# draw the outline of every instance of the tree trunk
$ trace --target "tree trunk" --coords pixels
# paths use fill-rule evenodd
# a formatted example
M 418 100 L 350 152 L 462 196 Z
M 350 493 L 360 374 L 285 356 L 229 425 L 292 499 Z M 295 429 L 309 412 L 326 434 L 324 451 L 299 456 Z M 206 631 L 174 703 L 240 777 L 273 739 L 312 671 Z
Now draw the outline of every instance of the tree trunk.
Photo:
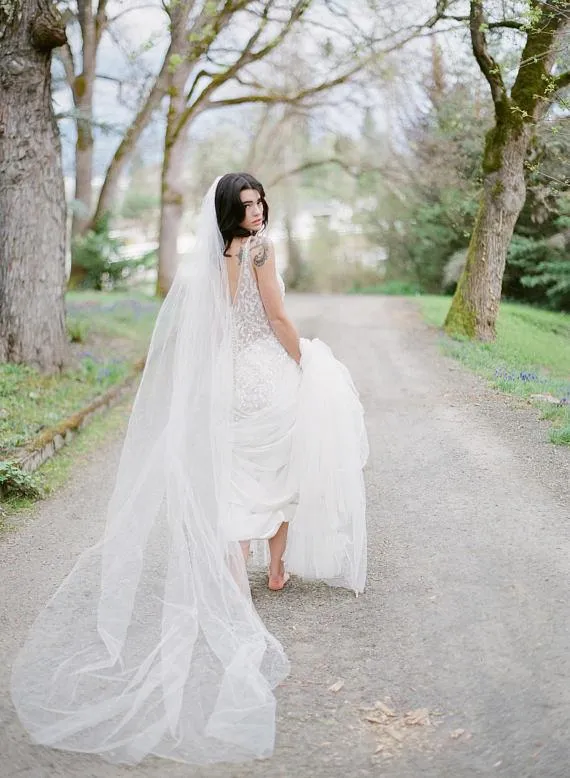
M 122 139 L 107 170 L 90 225 L 96 224 L 112 207 L 120 177 L 135 148 L 140 137 L 156 110 L 167 93 L 173 78 L 179 70 L 183 69 L 187 77 L 191 67 L 184 59 L 188 50 L 188 42 L 187 23 L 194 4 L 189 1 L 170 5 L 171 11 L 176 16 L 171 22 L 171 42 L 162 64 L 161 69 L 149 93 Z M 182 58 L 181 64 L 175 61 Z
M 556 57 L 557 47 L 570 23 L 566 14 L 568 3 L 534 3 L 536 15 L 529 28 L 518 72 L 509 95 L 502 78 L 501 69 L 490 54 L 485 37 L 486 21 L 484 17 L 482 0 L 470 0 L 470 25 L 473 53 L 490 87 L 495 109 L 495 125 L 487 135 L 483 160 L 483 192 L 468 251 L 466 265 L 457 287 L 445 324 L 446 331 L 485 341 L 494 340 L 507 252 L 517 220 L 526 198 L 524 162 L 537 121 L 548 109 L 549 101 L 558 86 L 551 72 Z
M 72 238 L 82 234 L 89 224 L 92 202 L 93 133 L 91 127 L 91 104 L 87 106 L 77 106 L 81 112 L 81 118 L 77 120 L 77 137 L 75 153 L 75 206 L 72 218 Z
M 298 289 L 302 280 L 303 270 L 303 263 L 300 250 L 296 240 L 293 234 L 293 226 L 291 212 L 287 209 L 285 215 L 284 223 L 286 236 L 287 254 L 287 267 L 285 273 L 285 279 L 288 287 L 293 290 Z
M 94 213 L 90 222 L 91 227 L 112 209 L 121 175 L 132 154 L 141 135 L 148 124 L 154 111 L 159 107 L 160 103 L 166 92 L 164 79 L 159 77 L 143 107 L 133 121 L 119 145 L 107 170 Z
M 185 107 L 184 88 L 190 72 L 190 63 L 184 60 L 170 75 L 170 94 L 165 135 L 165 145 L 162 169 L 158 272 L 156 294 L 163 297 L 168 293 L 177 269 L 179 259 L 177 246 L 184 206 L 183 177 L 187 136 L 187 131 L 176 132 L 178 124 Z
M 78 118 L 76 124 L 77 135 L 75 153 L 75 187 L 71 234 L 72 240 L 84 234 L 90 226 L 92 203 L 92 180 L 94 141 L 92 128 L 93 114 L 93 97 L 95 73 L 95 49 L 91 56 L 84 32 L 84 70 L 75 80 L 73 88 L 75 108 L 78 113 Z M 72 263 L 68 287 L 73 288 L 79 286 L 87 274 L 86 269 L 78 264 Z M 92 62 L 87 69 L 86 64 L 89 58 L 88 54 L 92 57 Z
M 0 9 L 0 361 L 30 364 L 46 371 L 56 371 L 65 365 L 68 349 L 64 310 L 66 210 L 59 137 L 52 109 L 50 86 L 51 49 L 65 43 L 65 28 L 61 17 L 48 0 L 13 0 Z
M 96 72 L 97 52 L 104 20 L 94 15 L 91 0 L 79 0 L 77 7 L 82 39 L 82 72 L 73 79 L 72 88 L 75 110 L 77 114 L 76 127 L 75 168 L 75 186 L 71 234 L 72 240 L 82 235 L 89 229 L 92 212 L 92 180 L 94 147 L 93 126 L 93 106 Z M 86 276 L 87 272 L 83 267 L 72 262 L 69 283 L 70 288 L 79 286 Z
M 459 334 L 485 341 L 493 340 L 495 336 L 495 325 L 500 304 L 502 283 L 508 249 L 518 217 L 525 202 L 526 190 L 524 163 L 531 134 L 529 125 L 525 125 L 521 130 L 510 130 L 511 135 L 499 151 L 503 163 L 498 170 L 486 174 L 478 213 L 468 249 L 466 265 L 457 287 L 445 324 L 445 329 L 451 334 Z M 488 144 L 500 142 L 490 137 Z M 501 135 L 494 130 L 496 137 Z
M 82 41 L 82 72 L 74 78 L 72 87 L 75 109 L 78 115 L 76 126 L 77 130 L 75 161 L 75 200 L 78 207 L 73 211 L 72 232 L 73 237 L 85 231 L 91 215 L 92 193 L 93 139 L 92 123 L 93 119 L 93 103 L 98 41 L 96 26 L 96 19 L 94 15 L 91 0 L 78 0 L 78 17 L 81 29 Z
M 79 237 L 89 229 L 92 201 L 93 136 L 91 126 L 91 119 L 83 116 L 76 123 L 77 135 L 75 154 L 75 190 L 73 207 L 71 236 L 72 240 Z M 69 280 L 69 288 L 79 287 L 86 276 L 87 272 L 84 267 L 72 262 Z
M 157 295 L 163 297 L 168 293 L 176 272 L 179 260 L 177 243 L 183 215 L 184 204 L 183 185 L 183 171 L 185 158 L 186 140 L 186 133 L 181 133 L 170 147 L 166 147 L 162 171 L 162 189 L 159 236 L 159 257 L 158 262 Z

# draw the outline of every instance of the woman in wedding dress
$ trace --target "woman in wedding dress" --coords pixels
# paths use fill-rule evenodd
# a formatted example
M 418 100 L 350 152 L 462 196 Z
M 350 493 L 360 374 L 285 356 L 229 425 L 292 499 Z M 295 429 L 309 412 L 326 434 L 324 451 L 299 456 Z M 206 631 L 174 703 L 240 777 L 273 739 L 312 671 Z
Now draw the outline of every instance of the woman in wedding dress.
M 282 560 L 285 551 L 288 525 L 297 505 L 297 489 L 289 470 L 297 396 L 300 379 L 300 339 L 284 308 L 284 284 L 276 269 L 273 245 L 263 234 L 268 218 L 268 207 L 262 185 L 248 174 L 227 174 L 219 181 L 216 192 L 216 213 L 223 239 L 232 308 L 232 322 L 234 373 L 232 490 L 227 525 L 228 537 L 240 541 L 247 560 L 251 539 L 269 539 L 270 559 L 268 587 L 273 590 L 282 589 L 289 577 Z
M 282 590 L 291 574 L 362 592 L 366 574 L 365 498 L 362 471 L 368 452 L 362 407 L 348 372 L 321 341 L 300 339 L 284 310 L 283 291 L 271 243 L 265 236 L 268 212 L 263 186 L 248 174 L 229 174 L 216 180 L 206 195 L 197 222 L 197 238 L 190 255 L 184 258 L 159 314 L 129 422 L 101 540 L 86 550 L 36 619 L 12 669 L 12 698 L 21 721 L 35 742 L 58 749 L 98 754 L 109 762 L 135 764 L 149 754 L 198 765 L 270 756 L 275 740 L 275 698 L 272 690 L 288 673 L 288 661 L 280 642 L 266 629 L 252 603 L 245 561 L 266 563 L 265 549 L 270 546 L 268 588 Z

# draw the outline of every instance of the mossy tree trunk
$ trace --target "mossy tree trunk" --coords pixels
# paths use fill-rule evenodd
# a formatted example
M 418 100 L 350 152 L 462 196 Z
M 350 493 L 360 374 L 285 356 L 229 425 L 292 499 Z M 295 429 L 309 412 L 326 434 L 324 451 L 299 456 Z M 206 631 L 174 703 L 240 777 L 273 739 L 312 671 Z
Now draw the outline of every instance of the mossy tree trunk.
M 169 105 L 166 125 L 164 154 L 161 175 L 161 205 L 160 216 L 158 269 L 156 295 L 163 297 L 168 293 L 176 272 L 179 260 L 178 251 L 178 239 L 182 222 L 184 204 L 183 177 L 187 136 L 185 132 L 176 134 L 175 130 L 185 106 L 184 88 L 189 72 L 189 62 L 184 62 L 172 74 Z
M 517 220 L 526 198 L 524 164 L 531 133 L 527 125 L 518 131 L 505 130 L 505 142 L 492 137 L 488 139 L 489 150 L 485 157 L 496 152 L 500 155 L 500 166 L 498 170 L 485 173 L 482 193 L 478 211 L 468 250 L 466 263 L 445 322 L 445 329 L 452 334 L 460 334 L 486 341 L 493 340 L 495 336 L 495 326 L 500 305 L 502 282 L 508 249 Z
M 68 76 L 72 90 L 76 115 L 75 180 L 74 206 L 72 216 L 72 240 L 86 232 L 90 223 L 92 204 L 92 180 L 94 147 L 93 126 L 93 106 L 97 53 L 106 20 L 104 3 L 99 2 L 98 13 L 94 13 L 91 0 L 77 0 L 77 14 L 82 36 L 82 65 L 81 72 L 75 75 L 72 55 L 70 53 L 71 72 Z M 82 266 L 72 263 L 69 285 L 72 288 L 80 285 L 86 275 L 86 270 Z
M 521 56 L 521 63 L 513 86 L 509 94 L 503 82 L 499 67 L 488 51 L 485 33 L 486 25 L 482 0 L 470 0 L 470 25 L 473 53 L 490 86 L 495 108 L 495 125 L 487 135 L 483 163 L 483 189 L 478 212 L 468 250 L 466 266 L 460 279 L 445 322 L 446 332 L 487 341 L 494 339 L 507 253 L 516 223 L 526 198 L 525 161 L 536 123 L 547 109 L 553 93 L 568 84 L 568 74 L 552 75 L 557 40 L 569 25 L 570 2 L 541 3 L 531 0 L 534 15 Z M 504 26 L 512 27 L 516 22 L 504 21 Z
M 71 88 L 76 115 L 75 168 L 75 188 L 73 212 L 71 218 L 71 234 L 72 240 L 84 234 L 89 228 L 92 214 L 93 194 L 93 154 L 94 150 L 93 127 L 93 102 L 97 70 L 97 54 L 103 33 L 107 25 L 106 0 L 98 0 L 96 12 L 91 0 L 77 0 L 77 19 L 81 33 L 81 72 L 76 74 L 74 58 L 70 47 L 66 47 L 66 56 L 62 56 L 68 82 Z M 69 283 L 70 288 L 79 286 L 87 274 L 85 268 L 72 262 Z
M 50 88 L 50 69 L 52 50 L 66 41 L 64 24 L 59 13 L 49 0 L 4 0 L 0 6 L 0 362 L 28 363 L 49 372 L 59 370 L 66 362 L 68 350 L 64 306 L 66 225 L 66 210 L 59 135 L 53 113 Z
M 85 231 L 91 215 L 92 201 L 92 178 L 94 141 L 93 134 L 93 111 L 94 89 L 96 77 L 97 54 L 102 35 L 106 25 L 105 4 L 99 0 L 97 12 L 94 12 L 91 0 L 78 0 L 77 13 L 82 39 L 82 63 L 81 72 L 74 76 L 71 86 L 77 117 L 76 123 L 77 133 L 75 155 L 75 199 L 78 206 L 74 211 L 72 221 L 72 236 L 78 235 Z

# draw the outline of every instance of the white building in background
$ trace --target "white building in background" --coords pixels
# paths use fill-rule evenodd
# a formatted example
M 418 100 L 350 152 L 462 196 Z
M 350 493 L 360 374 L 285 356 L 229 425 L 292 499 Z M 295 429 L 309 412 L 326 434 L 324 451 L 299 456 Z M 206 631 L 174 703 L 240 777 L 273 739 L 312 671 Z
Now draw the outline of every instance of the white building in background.
M 318 232 L 319 224 L 323 224 L 348 247 L 354 247 L 354 254 L 346 253 L 344 258 L 348 262 L 354 261 L 370 267 L 376 267 L 387 259 L 385 248 L 369 246 L 364 238 L 361 226 L 354 223 L 354 212 L 352 207 L 339 201 L 329 200 L 309 203 L 295 215 L 292 226 L 293 237 L 302 250 Z M 112 231 L 112 235 L 125 241 L 123 256 L 127 258 L 137 258 L 158 248 L 158 241 L 149 237 L 148 224 L 146 231 L 132 223 L 130 227 Z M 288 262 L 287 235 L 283 219 L 271 218 L 269 234 L 275 245 L 276 261 L 279 271 L 284 272 Z M 195 235 L 187 229 L 178 237 L 178 252 L 182 256 L 190 251 L 195 240 Z M 66 199 L 70 205 L 69 214 L 73 206 L 74 178 L 69 176 L 65 178 Z M 121 177 L 118 187 L 119 195 L 124 195 L 128 184 L 126 177 Z M 94 196 L 96 197 L 104 179 L 100 177 L 94 180 Z M 68 271 L 71 263 L 68 240 Z M 156 271 L 146 271 L 149 279 Z M 359 208 L 366 208 L 366 203 L 359 203 Z
M 318 231 L 319 223 L 325 224 L 328 229 L 339 237 L 338 241 L 354 247 L 354 255 L 345 254 L 345 260 L 349 262 L 353 261 L 372 267 L 377 267 L 379 263 L 387 260 L 387 253 L 384 248 L 368 246 L 363 234 L 363 230 L 359 224 L 355 224 L 353 208 L 344 203 L 332 200 L 325 202 L 320 201 L 309 204 L 295 216 L 292 227 L 293 237 L 301 246 L 308 243 Z M 271 236 L 275 243 L 278 267 L 281 271 L 287 266 L 287 237 L 284 224 L 281 220 L 271 224 L 270 231 Z

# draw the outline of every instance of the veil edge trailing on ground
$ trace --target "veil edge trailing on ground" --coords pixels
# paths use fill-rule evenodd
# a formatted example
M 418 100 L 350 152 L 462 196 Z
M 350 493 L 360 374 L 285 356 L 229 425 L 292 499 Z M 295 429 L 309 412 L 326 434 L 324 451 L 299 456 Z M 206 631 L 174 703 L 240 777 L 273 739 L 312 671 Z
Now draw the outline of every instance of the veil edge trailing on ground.
M 227 508 L 231 454 L 232 357 L 231 346 L 231 313 L 222 239 L 217 224 L 214 201 L 217 179 L 206 195 L 200 213 L 196 243 L 182 263 L 158 316 L 144 372 L 131 413 L 102 539 L 82 554 L 76 565 L 37 618 L 12 670 L 12 696 L 18 715 L 34 741 L 55 748 L 100 754 L 111 763 L 136 763 L 149 753 L 195 764 L 250 759 L 272 753 L 275 733 L 275 702 L 272 689 L 288 672 L 288 663 L 280 644 L 268 633 L 253 606 L 239 544 L 225 542 L 222 519 Z
M 272 754 L 275 736 L 275 700 L 272 689 L 288 674 L 288 662 L 280 644 L 267 630 L 253 606 L 240 545 L 226 540 L 224 529 L 230 495 L 233 386 L 232 313 L 222 239 L 215 214 L 216 180 L 202 203 L 195 246 L 183 260 L 159 314 L 131 414 L 101 540 L 83 553 L 34 623 L 12 670 L 12 696 L 18 715 L 34 741 L 53 748 L 98 754 L 112 763 L 136 764 L 149 754 L 194 764 L 243 761 Z M 362 470 L 368 451 L 362 408 L 347 370 L 321 341 L 302 341 L 302 368 L 290 468 L 299 490 L 298 508 L 291 525 L 285 563 L 298 575 L 362 591 L 366 573 L 365 503 Z

